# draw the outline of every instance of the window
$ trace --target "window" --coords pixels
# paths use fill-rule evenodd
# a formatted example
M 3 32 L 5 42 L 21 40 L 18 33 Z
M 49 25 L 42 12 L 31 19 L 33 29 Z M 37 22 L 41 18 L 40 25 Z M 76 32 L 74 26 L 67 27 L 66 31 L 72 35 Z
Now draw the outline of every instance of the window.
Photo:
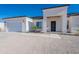
M 37 27 L 42 28 L 42 22 L 37 22 L 36 25 Z

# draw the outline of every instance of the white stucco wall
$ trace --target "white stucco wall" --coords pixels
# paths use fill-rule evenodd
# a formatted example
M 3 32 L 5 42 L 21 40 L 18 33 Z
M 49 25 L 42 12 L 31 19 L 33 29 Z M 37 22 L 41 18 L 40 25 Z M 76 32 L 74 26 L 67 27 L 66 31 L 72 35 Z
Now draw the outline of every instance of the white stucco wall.
M 5 30 L 4 20 L 0 20 L 0 31 L 2 32 L 6 31 Z
M 33 22 L 32 24 L 33 20 L 34 19 L 27 17 L 26 18 L 26 32 L 32 31 L 32 30 Z
M 47 18 L 47 17 L 54 16 L 61 16 L 62 23 L 61 21 L 62 27 L 61 31 L 63 32 L 67 32 L 67 10 L 68 6 L 63 6 L 65 7 L 61 7 L 48 9 L 43 10 L 43 31 L 46 32 L 47 32 L 47 20 L 50 20 L 48 19 Z
M 70 16 L 69 19 L 70 28 L 70 32 L 73 32 L 74 33 L 75 31 L 76 33 L 79 28 L 79 15 L 77 16 Z
M 43 10 L 43 13 L 44 17 L 53 16 L 57 16 L 67 14 L 67 10 L 68 6 L 64 6 L 66 7 L 61 7 L 48 9 Z

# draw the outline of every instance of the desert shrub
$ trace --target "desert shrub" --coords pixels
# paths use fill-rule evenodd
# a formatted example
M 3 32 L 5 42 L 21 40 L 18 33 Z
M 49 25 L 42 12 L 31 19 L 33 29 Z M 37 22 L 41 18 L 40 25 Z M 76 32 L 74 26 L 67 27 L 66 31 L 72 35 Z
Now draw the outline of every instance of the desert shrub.
M 0 29 L 0 33 L 2 31 L 1 27 Z
M 33 26 L 32 27 L 33 32 L 37 32 L 40 31 L 41 27 Z
M 36 31 L 37 27 L 38 26 L 32 26 L 32 30 L 35 31 Z
M 37 28 L 37 26 L 32 26 L 32 30 L 36 30 Z
M 77 29 L 77 32 L 79 32 L 79 29 Z

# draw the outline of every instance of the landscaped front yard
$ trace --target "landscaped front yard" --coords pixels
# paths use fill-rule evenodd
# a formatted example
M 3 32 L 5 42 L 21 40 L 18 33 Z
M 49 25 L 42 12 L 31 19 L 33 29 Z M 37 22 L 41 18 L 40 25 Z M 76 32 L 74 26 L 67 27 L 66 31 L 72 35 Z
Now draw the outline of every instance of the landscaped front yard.
M 52 53 L 79 53 L 79 36 L 70 36 L 66 35 L 52 34 L 37 33 L 10 33 L 6 32 L 5 34 L 5 32 L 1 32 L 0 35 L 0 53 L 46 53 L 44 54 L 49 53 L 49 54 Z

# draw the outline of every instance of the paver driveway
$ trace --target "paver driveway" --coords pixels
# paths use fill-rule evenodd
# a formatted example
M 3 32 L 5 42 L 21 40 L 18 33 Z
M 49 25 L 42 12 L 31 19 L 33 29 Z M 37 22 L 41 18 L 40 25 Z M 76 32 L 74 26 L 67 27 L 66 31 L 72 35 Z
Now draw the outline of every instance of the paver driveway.
M 49 53 L 49 54 L 52 53 L 79 53 L 79 37 L 77 36 L 71 36 L 65 35 L 51 34 L 46 34 L 40 33 L 42 34 L 38 33 L 11 33 L 5 32 L 7 33 L 3 32 L 0 32 L 0 53 L 18 53 L 16 54 L 23 53 L 23 54 L 26 53 L 24 54 L 29 53 L 42 53 L 42 54 L 46 53 L 44 54 Z

